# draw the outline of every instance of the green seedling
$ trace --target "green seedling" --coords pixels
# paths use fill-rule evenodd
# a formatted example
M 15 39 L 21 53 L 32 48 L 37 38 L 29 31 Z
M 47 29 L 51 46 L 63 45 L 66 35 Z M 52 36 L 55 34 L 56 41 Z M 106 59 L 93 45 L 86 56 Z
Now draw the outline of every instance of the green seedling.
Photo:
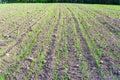
M 40 55 L 41 55 L 39 51 L 37 54 L 38 59 L 39 57 L 40 59 Z
M 83 66 L 79 66 L 79 69 L 82 70 L 83 70 Z
M 0 75 L 0 80 L 5 80 L 5 75 L 3 74 Z
M 42 70 L 43 64 L 45 60 L 45 54 L 47 53 L 43 52 L 41 56 L 42 56 L 40 61 L 39 64 L 39 69 Z

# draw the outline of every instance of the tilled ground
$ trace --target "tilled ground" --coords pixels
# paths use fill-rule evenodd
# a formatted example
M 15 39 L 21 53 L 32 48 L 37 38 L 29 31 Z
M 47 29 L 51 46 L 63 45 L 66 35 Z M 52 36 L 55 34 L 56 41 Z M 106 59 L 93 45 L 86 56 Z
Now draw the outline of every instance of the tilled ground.
M 2 14 L 0 14 L 0 80 L 120 80 L 120 20 L 119 18 L 120 16 L 118 10 L 113 9 L 117 6 L 110 7 L 109 10 L 107 6 L 105 7 L 101 7 L 106 5 L 96 5 L 70 4 L 25 4 L 17 6 L 16 4 L 7 5 L 9 8 L 1 9 Z M 108 14 L 100 9 L 106 10 L 113 14 Z M 7 15 L 6 12 L 7 9 L 9 12 Z M 14 5 L 16 7 L 9 7 Z M 16 9 L 20 8 L 20 10 Z

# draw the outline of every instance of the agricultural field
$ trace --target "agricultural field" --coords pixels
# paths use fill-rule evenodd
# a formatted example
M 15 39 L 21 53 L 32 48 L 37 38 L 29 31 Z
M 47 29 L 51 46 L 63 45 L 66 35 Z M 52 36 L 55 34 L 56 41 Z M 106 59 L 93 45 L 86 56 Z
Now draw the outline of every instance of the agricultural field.
M 0 80 L 120 80 L 120 6 L 110 5 L 85 4 L 62 4 L 58 3 L 50 4 L 52 3 L 46 4 L 41 4 L 37 3 L 35 4 L 0 4 Z

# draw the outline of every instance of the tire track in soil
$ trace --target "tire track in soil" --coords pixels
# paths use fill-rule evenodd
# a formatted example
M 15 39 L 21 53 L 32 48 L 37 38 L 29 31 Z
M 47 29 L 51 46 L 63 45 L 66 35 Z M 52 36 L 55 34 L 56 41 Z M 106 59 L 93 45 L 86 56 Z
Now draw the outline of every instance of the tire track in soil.
M 12 50 L 13 47 L 21 43 L 24 36 L 25 37 L 27 34 L 36 23 L 42 18 L 45 14 L 41 16 L 31 24 L 29 26 L 26 31 L 22 34 L 21 35 L 20 37 L 15 44 L 8 48 L 8 51 L 7 49 L 6 54 L 9 54 Z
M 23 24 L 17 26 L 17 28 L 16 29 L 9 32 L 8 34 L 6 34 L 6 37 L 4 38 L 4 44 L 6 44 L 8 42 L 8 39 L 12 38 L 13 39 L 16 40 L 17 38 L 13 36 L 18 32 L 18 30 L 22 29 L 24 26 L 30 25 L 29 23 L 30 23 L 30 20 L 32 22 L 32 19 L 31 18 L 33 18 L 33 16 L 30 16 L 30 18 L 26 20 L 25 22 L 23 22 Z M 4 33 L 4 30 L 2 31 L 0 33 L 4 35 L 3 33 Z M 20 22 L 20 20 L 18 20 L 16 22 Z M 11 26 L 9 26 L 9 29 Z M 38 12 L 37 12 L 38 13 Z M 25 17 L 26 17 L 26 16 Z M 6 30 L 6 29 L 5 29 Z M 18 37 L 18 36 L 17 36 Z M 6 46 L 6 45 L 5 46 Z
M 12 36 L 16 31 L 19 32 L 17 31 L 23 28 L 23 27 L 30 23 L 30 20 L 31 22 L 33 18 L 34 20 L 34 15 L 36 14 L 33 15 L 31 14 L 30 18 L 26 19 L 28 20 L 24 22 L 20 25 L 14 30 L 8 33 L 7 35 Z M 39 11 L 39 10 L 35 13 L 37 14 L 41 12 L 42 10 Z M 27 16 L 28 16 L 27 14 L 24 18 Z M 46 12 L 45 10 L 44 13 Z M 29 15 L 30 15 L 30 14 L 29 13 Z
M 9 14 L 9 15 L 12 15 L 13 18 L 15 18 L 16 16 L 15 14 L 18 13 L 18 11 L 22 14 L 23 12 L 25 12 L 26 10 L 29 10 L 30 7 L 24 9 L 20 9 L 18 10 L 18 8 L 17 7 L 13 9 L 11 8 L 9 10 L 11 11 L 6 10 L 7 12 L 3 12 Z M 5 15 L 0 19 L 0 22 L 2 19 L 4 21 L 5 19 L 9 19 L 11 16 L 7 16 Z M 3 11 L 0 12 L 1 14 Z M 14 13 L 14 15 L 12 15 Z M 17 10 L 16 9 L 17 9 Z M 17 10 L 18 10 L 18 11 Z M 9 13 L 8 12 L 9 12 Z
M 77 31 L 79 36 L 80 40 L 82 46 L 81 46 L 83 54 L 83 55 L 86 59 L 87 60 L 88 70 L 90 74 L 90 79 L 95 80 L 103 80 L 102 76 L 100 75 L 100 71 L 97 65 L 95 60 L 92 55 L 92 54 L 89 49 L 89 47 L 88 47 L 85 39 L 81 31 L 79 26 L 78 21 L 75 17 L 71 10 L 68 8 L 68 9 L 71 13 L 75 22 L 76 28 Z
M 72 27 L 70 21 L 68 21 L 72 19 L 68 19 L 68 17 L 66 22 L 68 23 L 68 27 L 67 31 L 69 35 L 67 36 L 68 46 L 68 59 L 69 57 L 68 62 L 68 70 L 67 74 L 68 72 L 67 76 L 68 75 L 70 80 L 81 80 L 82 78 L 82 71 L 80 71 L 79 67 L 81 64 L 81 63 L 78 57 L 76 56 L 80 53 L 74 48 L 73 44 L 74 46 L 76 37 L 77 36 L 70 34 L 73 33 L 73 29 L 70 27 Z
M 29 19 L 24 22 L 20 25 L 18 25 L 16 29 L 11 31 L 5 35 L 5 38 L 4 39 L 6 44 L 9 40 L 9 39 L 16 40 L 18 39 L 16 38 L 20 36 L 18 34 L 21 29 L 25 29 L 25 26 L 29 25 L 31 25 L 29 24 L 33 22 L 31 18 L 32 18 L 34 17 L 30 17 Z M 4 33 L 4 31 L 1 32 Z M 10 46 L 12 43 L 11 41 L 11 43 Z M 16 35 L 17 33 L 17 37 Z M 24 31 L 23 30 L 23 32 L 24 32 Z M 4 34 L 3 33 L 3 35 L 4 35 Z
M 10 38 L 17 32 L 15 31 L 19 32 L 17 31 L 21 29 L 28 24 L 30 23 L 28 22 L 31 22 L 33 17 L 34 16 L 31 17 L 26 21 L 20 25 L 14 30 L 8 33 L 7 36 L 8 36 L 8 34 Z M 8 38 L 8 37 L 7 37 L 7 38 Z
M 26 15 L 21 17 L 21 18 L 16 20 L 15 22 L 7 24 L 9 25 L 5 27 L 9 28 L 8 27 L 10 28 L 14 26 L 11 24 L 13 24 L 17 23 L 18 27 L 17 28 L 23 27 L 23 23 L 25 25 L 27 23 L 24 22 L 20 24 L 19 25 L 20 20 L 21 20 L 27 17 L 28 15 L 27 13 Z M 8 35 L 12 33 L 17 30 L 17 29 L 16 29 L 12 31 L 7 34 Z M 3 32 L 7 29 L 3 29 L 0 33 L 0 34 L 5 33 Z M 33 11 L 32 13 L 29 13 L 29 15 L 32 15 Z M 2 25 L 0 26 L 4 26 L 6 25 Z M 31 18 L 30 16 L 29 20 Z M 23 10 L 23 12 L 24 12 L 24 11 Z M 27 21 L 28 21 L 28 20 L 27 19 Z M 22 25 L 21 26 L 21 24 L 22 24 Z M 20 29 L 18 29 L 18 30 L 19 30 Z
M 59 9 L 60 13 L 59 11 L 59 19 L 57 24 L 54 30 L 54 33 L 52 37 L 52 41 L 50 47 L 50 48 L 45 59 L 47 61 L 44 65 L 43 63 L 43 80 L 50 80 L 54 79 L 54 73 L 55 65 L 56 53 L 55 55 L 58 43 L 58 36 L 60 27 L 61 19 L 61 15 L 62 17 L 61 13 L 61 9 Z

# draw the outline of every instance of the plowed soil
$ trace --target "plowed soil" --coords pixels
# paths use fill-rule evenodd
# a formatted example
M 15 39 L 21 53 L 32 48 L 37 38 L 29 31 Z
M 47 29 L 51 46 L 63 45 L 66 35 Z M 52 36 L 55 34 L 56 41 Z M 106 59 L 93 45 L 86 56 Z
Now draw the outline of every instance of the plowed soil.
M 4 4 L 9 7 L 0 10 L 0 80 L 120 80 L 120 11 L 119 13 L 120 7 L 116 6 L 104 5 L 70 4 L 17 4 L 8 4 L 10 5 Z

